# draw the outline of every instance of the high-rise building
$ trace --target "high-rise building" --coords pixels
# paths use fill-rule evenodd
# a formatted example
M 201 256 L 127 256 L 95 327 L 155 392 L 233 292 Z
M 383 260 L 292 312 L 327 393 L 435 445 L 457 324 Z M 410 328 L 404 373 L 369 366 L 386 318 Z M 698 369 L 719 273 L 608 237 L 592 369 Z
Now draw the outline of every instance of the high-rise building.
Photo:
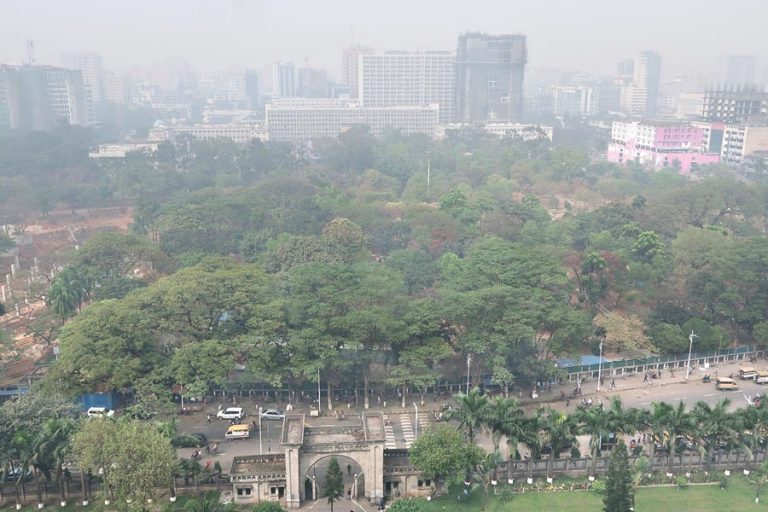
M 100 54 L 93 52 L 66 52 L 61 55 L 63 67 L 81 71 L 84 85 L 91 98 L 92 103 L 96 104 L 103 101 L 104 91 L 104 72 L 102 64 L 102 58 Z
M 351 98 L 359 98 L 358 78 L 359 76 L 358 68 L 360 55 L 374 53 L 373 49 L 364 47 L 359 45 L 344 50 L 342 58 L 342 83 L 349 87 L 349 94 Z
M 251 69 L 245 71 L 245 91 L 246 107 L 251 110 L 257 110 L 261 108 L 261 96 L 262 92 L 261 81 L 261 74 L 255 70 Z
M 92 104 L 86 91 L 80 71 L 46 66 L 0 66 L 0 125 L 15 129 L 28 131 L 37 130 L 47 130 L 62 125 L 88 125 L 92 119 Z
M 469 123 L 492 121 L 515 120 L 521 118 L 523 105 L 523 85 L 525 65 L 527 61 L 526 39 L 524 35 L 492 35 L 477 33 L 468 33 L 459 36 L 456 56 L 455 101 L 455 119 L 460 122 Z
M 659 89 L 661 73 L 661 58 L 657 53 L 649 51 L 639 53 L 634 60 L 632 68 L 632 82 L 623 84 L 621 95 L 622 108 L 631 115 L 644 116 L 654 116 L 657 111 L 659 99 Z M 620 64 L 620 70 L 627 71 L 629 66 L 625 63 Z
M 705 121 L 733 124 L 751 123 L 764 124 L 768 118 L 768 94 L 758 87 L 728 85 L 706 90 L 704 96 L 704 102 L 702 116 Z
M 421 106 L 435 104 L 440 106 L 440 122 L 447 123 L 452 119 L 455 69 L 455 59 L 453 53 L 446 51 L 408 52 L 391 52 L 364 53 L 358 56 L 358 97 L 363 107 Z
M 104 72 L 103 77 L 103 100 L 107 102 L 121 104 L 127 103 L 128 97 L 128 88 L 124 77 L 118 75 L 113 72 Z
M 327 71 L 323 69 L 317 69 L 305 67 L 298 69 L 298 80 L 297 95 L 301 97 L 312 98 L 327 98 L 329 95 L 329 87 Z
M 272 70 L 273 90 L 272 92 L 274 97 L 283 98 L 296 97 L 296 76 L 294 64 L 289 62 L 279 62 L 273 63 Z
M 553 112 L 559 116 L 593 116 L 597 114 L 599 93 L 597 89 L 592 87 L 576 86 L 557 86 L 552 88 L 552 92 Z
M 756 59 L 755 55 L 730 55 L 725 57 L 723 78 L 726 84 L 741 85 L 749 85 L 754 84 Z

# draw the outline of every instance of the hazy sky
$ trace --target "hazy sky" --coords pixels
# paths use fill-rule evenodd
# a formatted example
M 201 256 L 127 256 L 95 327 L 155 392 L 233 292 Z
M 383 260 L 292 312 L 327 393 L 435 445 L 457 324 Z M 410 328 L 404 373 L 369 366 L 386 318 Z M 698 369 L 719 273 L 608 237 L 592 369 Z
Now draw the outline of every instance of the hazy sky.
M 381 49 L 455 49 L 456 39 L 461 32 L 477 30 L 492 33 L 525 33 L 528 37 L 530 65 L 607 72 L 614 70 L 616 62 L 648 48 L 662 54 L 664 70 L 689 72 L 714 70 L 718 57 L 727 54 L 757 54 L 759 79 L 768 63 L 768 34 L 764 29 L 768 13 L 768 0 L 567 0 L 129 0 L 0 0 L 0 62 L 19 62 L 25 53 L 24 40 L 34 39 L 38 63 L 60 64 L 59 53 L 68 50 L 96 50 L 103 55 L 106 68 L 121 71 L 137 66 L 148 67 L 167 58 L 183 58 L 202 70 L 224 69 L 234 65 L 260 67 L 277 58 L 326 68 L 338 76 L 342 49 L 355 42 Z

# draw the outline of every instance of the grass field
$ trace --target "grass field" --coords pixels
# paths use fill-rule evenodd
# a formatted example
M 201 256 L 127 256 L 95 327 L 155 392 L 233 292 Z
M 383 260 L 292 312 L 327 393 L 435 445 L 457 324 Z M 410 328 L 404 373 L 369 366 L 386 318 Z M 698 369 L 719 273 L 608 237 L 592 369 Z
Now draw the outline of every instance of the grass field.
M 730 478 L 728 489 L 722 490 L 718 485 L 706 486 L 691 486 L 682 490 L 670 487 L 658 488 L 641 488 L 636 492 L 635 508 L 636 512 L 674 512 L 691 511 L 724 512 L 742 512 L 754 510 L 768 510 L 768 489 L 764 489 L 765 495 L 759 504 L 754 504 L 754 490 L 744 478 Z M 489 496 L 486 511 L 491 512 L 517 512 L 527 511 L 542 512 L 557 511 L 580 512 L 598 512 L 602 510 L 602 496 L 594 492 L 557 492 L 553 493 L 533 493 L 517 494 L 507 503 Z M 423 511 L 428 512 L 480 511 L 482 502 L 481 493 L 477 489 L 468 500 L 457 502 L 455 491 L 450 497 L 446 497 L 430 502 L 423 501 Z

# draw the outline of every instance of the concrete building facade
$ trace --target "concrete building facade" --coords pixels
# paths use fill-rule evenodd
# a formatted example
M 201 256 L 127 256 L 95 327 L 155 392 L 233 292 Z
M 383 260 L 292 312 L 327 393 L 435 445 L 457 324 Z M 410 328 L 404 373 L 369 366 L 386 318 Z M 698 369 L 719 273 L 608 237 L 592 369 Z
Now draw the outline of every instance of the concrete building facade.
M 656 52 L 646 51 L 637 55 L 633 61 L 631 82 L 624 82 L 621 94 L 621 101 L 623 110 L 631 115 L 644 116 L 656 116 L 659 100 L 659 90 L 661 74 L 661 58 Z M 627 68 L 627 64 L 623 64 L 623 68 Z
M 720 154 L 708 152 L 705 132 L 702 127 L 679 121 L 615 121 L 612 125 L 612 133 L 606 156 L 608 161 L 623 164 L 634 161 L 657 170 L 667 167 L 677 168 L 680 174 L 688 175 L 700 165 L 716 163 L 720 161 Z
M 456 55 L 455 102 L 455 121 L 463 123 L 480 123 L 500 121 L 518 121 L 522 115 L 523 103 L 523 82 L 527 56 L 526 39 L 524 35 L 491 35 L 479 33 L 467 33 L 459 37 Z
M 439 105 L 441 123 L 449 123 L 453 115 L 455 65 L 455 56 L 449 51 L 429 51 L 427 52 L 389 52 L 359 53 L 358 58 L 358 66 L 357 93 L 362 107 L 385 107 Z

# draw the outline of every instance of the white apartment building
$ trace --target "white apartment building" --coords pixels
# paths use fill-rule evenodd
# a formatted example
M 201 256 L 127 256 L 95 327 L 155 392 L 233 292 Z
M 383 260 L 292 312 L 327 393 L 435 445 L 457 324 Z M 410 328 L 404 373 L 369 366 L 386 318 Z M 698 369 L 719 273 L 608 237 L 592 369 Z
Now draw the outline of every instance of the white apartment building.
M 740 165 L 744 163 L 746 157 L 750 156 L 756 153 L 768 153 L 768 127 L 759 127 L 731 125 L 725 125 L 723 133 L 723 139 L 721 151 L 721 159 L 723 162 Z
M 552 88 L 553 112 L 559 116 L 595 116 L 598 110 L 598 93 L 597 89 L 591 87 L 575 86 L 557 86 Z
M 389 52 L 363 53 L 357 54 L 358 62 L 358 77 L 357 84 L 360 104 L 364 107 L 387 107 L 439 105 L 441 123 L 448 123 L 453 116 L 455 68 L 455 55 L 448 51 L 408 52 L 387 51 Z
M 657 111 L 661 70 L 661 57 L 654 52 L 647 51 L 639 53 L 634 60 L 633 66 L 632 81 L 624 85 L 621 92 L 621 103 L 624 110 L 632 115 L 649 116 L 655 115 Z
M 91 98 L 83 84 L 82 73 L 78 70 L 72 70 L 45 66 L 44 70 L 45 76 L 45 85 L 47 93 L 48 107 L 55 125 L 79 125 L 84 126 L 90 124 L 93 120 L 93 105 Z
M 374 136 L 379 136 L 388 129 L 398 130 L 406 134 L 422 133 L 436 138 L 440 108 L 436 105 L 418 106 L 364 107 L 346 100 L 330 99 L 316 99 L 296 98 L 274 100 L 266 106 L 266 121 L 270 139 L 280 141 L 304 142 L 323 137 L 336 137 L 343 131 L 356 126 L 366 126 Z

